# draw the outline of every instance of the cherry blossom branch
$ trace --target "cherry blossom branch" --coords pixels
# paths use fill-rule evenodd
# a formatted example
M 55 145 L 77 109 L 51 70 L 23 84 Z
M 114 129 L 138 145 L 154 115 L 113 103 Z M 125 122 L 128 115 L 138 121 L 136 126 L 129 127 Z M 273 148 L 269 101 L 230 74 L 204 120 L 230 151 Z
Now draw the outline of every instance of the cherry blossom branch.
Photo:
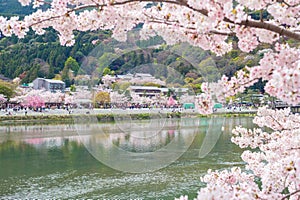
M 270 118 L 271 116 L 271 120 L 272 118 L 274 122 L 276 122 L 280 129 L 281 131 L 283 128 L 283 127 L 281 123 L 277 120 L 273 117 L 275 116 L 269 115 Z
M 261 21 L 248 20 L 244 20 L 239 23 L 233 21 L 227 18 L 224 18 L 224 21 L 233 24 L 239 25 L 243 25 L 247 27 L 258 28 L 268 30 L 280 34 L 278 35 L 282 35 L 298 40 L 300 40 L 300 34 L 290 31 L 275 25 Z M 203 9 L 199 10 L 199 9 L 192 8 L 192 7 L 188 5 L 186 1 L 184 1 L 185 3 L 181 5 L 189 8 L 206 16 L 208 16 L 208 11 Z M 145 0 L 140 0 L 143 1 Z
M 181 28 L 185 29 L 186 33 L 195 34 L 200 34 L 198 33 L 197 33 L 195 28 L 191 27 L 186 27 L 182 25 L 181 25 L 174 21 L 172 22 L 173 21 L 168 21 L 156 18 L 156 20 L 153 16 L 153 20 L 149 20 L 149 22 L 153 23 L 164 24 L 170 26 L 174 25 Z M 207 34 L 211 34 L 227 36 L 233 36 L 236 35 L 232 32 L 228 33 L 230 32 L 222 32 L 214 30 L 210 30 Z M 148 15 L 144 14 L 146 15 L 144 16 L 150 16 Z M 190 31 L 193 30 L 194 32 Z
M 294 148 L 293 147 L 287 150 L 292 150 L 290 151 L 295 150 L 300 150 L 300 147 Z
M 285 1 L 283 0 L 277 0 L 276 2 L 285 4 L 286 6 L 291 7 L 295 7 L 300 5 L 300 4 L 297 4 L 291 5 Z
M 283 197 L 281 200 L 283 200 L 287 199 L 292 196 L 300 192 L 300 190 L 297 190 Z
M 128 0 L 120 2 L 115 1 L 110 4 L 106 3 L 91 5 L 85 5 L 76 7 L 69 10 L 65 13 L 63 15 L 59 15 L 48 18 L 32 24 L 29 26 L 33 26 L 46 21 L 64 17 L 70 13 L 76 11 L 93 8 L 100 7 L 114 6 L 123 5 L 135 2 L 149 2 L 164 3 L 173 4 L 186 7 L 198 13 L 200 13 L 205 16 L 208 16 L 208 11 L 204 9 L 198 9 L 194 8 L 187 3 L 187 1 L 183 0 L 179 1 L 165 0 Z M 235 22 L 225 17 L 223 22 L 227 22 L 236 25 L 262 29 L 274 32 L 279 34 L 280 35 L 295 39 L 300 41 L 300 34 L 283 28 L 277 25 L 272 24 L 259 20 L 261 21 L 256 21 L 247 19 L 240 22 Z
M 251 20 L 245 20 L 247 21 L 243 21 L 240 23 L 236 23 L 239 25 L 243 25 L 247 27 L 258 28 L 268 30 L 279 34 L 280 35 L 286 36 L 293 39 L 298 40 L 300 41 L 300 34 L 288 30 L 272 24 L 264 22 L 260 22 Z M 223 20 L 226 21 L 233 23 L 229 20 Z
M 241 25 L 248 27 L 257 28 L 268 30 L 280 34 L 278 35 L 282 35 L 298 40 L 300 40 L 300 34 L 290 31 L 275 25 L 261 21 L 248 20 L 244 20 L 240 22 L 235 22 L 225 17 L 224 20 L 224 21 L 232 24 Z M 187 4 L 182 4 L 182 6 L 185 6 L 206 16 L 208 16 L 208 11 L 206 10 L 200 10 L 193 8 Z

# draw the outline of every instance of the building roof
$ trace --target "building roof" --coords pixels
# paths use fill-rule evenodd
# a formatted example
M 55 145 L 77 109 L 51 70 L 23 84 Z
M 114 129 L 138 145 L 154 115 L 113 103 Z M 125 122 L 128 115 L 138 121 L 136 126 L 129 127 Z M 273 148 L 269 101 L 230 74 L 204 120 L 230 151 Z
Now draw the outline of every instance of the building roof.
M 135 89 L 150 90 L 160 90 L 163 88 L 159 88 L 154 86 L 130 86 L 130 89 Z
M 146 73 L 137 73 L 136 72 L 135 77 L 154 77 L 150 74 Z
M 9 78 L 4 76 L 5 75 L 0 74 L 0 80 L 7 81 L 11 81 L 13 80 Z
M 45 81 L 52 83 L 57 83 L 64 84 L 64 82 L 59 80 L 49 79 L 45 79 Z
M 130 89 L 137 90 L 137 89 L 144 90 L 160 90 L 162 92 L 168 92 L 169 90 L 169 88 L 161 88 L 154 86 L 130 86 Z M 190 89 L 188 88 L 170 88 L 172 89 L 176 92 L 186 92 Z
M 190 88 L 174 88 L 175 92 L 187 92 L 189 89 Z
M 162 92 L 168 92 L 169 90 L 169 88 L 160 88 Z
M 117 78 L 120 79 L 132 79 L 133 77 L 133 75 L 129 74 L 125 74 L 127 75 L 117 75 Z
M 41 78 L 37 78 L 34 80 L 44 80 L 50 83 L 56 83 L 65 84 L 63 81 L 59 80 L 49 79 Z

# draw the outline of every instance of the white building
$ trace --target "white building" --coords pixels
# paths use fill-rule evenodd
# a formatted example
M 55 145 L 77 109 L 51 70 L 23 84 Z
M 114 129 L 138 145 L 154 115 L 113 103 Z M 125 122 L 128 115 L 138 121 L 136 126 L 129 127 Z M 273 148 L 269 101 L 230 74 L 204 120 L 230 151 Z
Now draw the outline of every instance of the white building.
M 32 82 L 33 84 L 33 89 L 39 90 L 44 89 L 48 91 L 55 92 L 59 91 L 64 92 L 65 88 L 65 83 L 63 81 L 50 79 L 41 78 L 37 78 Z
M 182 95 L 187 94 L 189 89 L 187 88 L 161 88 L 154 86 L 130 86 L 129 88 L 130 92 L 137 95 L 141 97 L 143 96 L 150 97 L 150 98 L 159 95 L 167 95 L 167 94 L 170 89 L 176 93 Z

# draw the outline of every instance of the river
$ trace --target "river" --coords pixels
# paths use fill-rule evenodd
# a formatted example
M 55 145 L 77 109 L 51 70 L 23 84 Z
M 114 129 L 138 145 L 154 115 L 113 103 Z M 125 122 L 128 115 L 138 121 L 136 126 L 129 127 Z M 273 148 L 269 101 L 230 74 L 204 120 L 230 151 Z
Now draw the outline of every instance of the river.
M 133 121 L 119 120 L 114 123 L 94 123 L 96 122 L 50 125 L 0 126 L 0 199 L 173 199 L 182 195 L 187 195 L 191 198 L 195 197 L 199 188 L 204 186 L 200 181 L 200 177 L 205 174 L 208 169 L 223 169 L 244 164 L 240 157 L 242 150 L 230 142 L 231 130 L 237 125 L 242 125 L 249 128 L 253 127 L 252 118 L 231 118 L 216 117 L 212 118 L 158 119 L 139 121 Z

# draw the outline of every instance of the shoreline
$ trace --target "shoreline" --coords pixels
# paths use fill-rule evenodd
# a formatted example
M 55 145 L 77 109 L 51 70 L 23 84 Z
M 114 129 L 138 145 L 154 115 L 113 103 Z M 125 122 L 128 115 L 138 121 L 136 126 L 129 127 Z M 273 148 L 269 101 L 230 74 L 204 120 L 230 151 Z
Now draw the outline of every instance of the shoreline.
M 74 110 L 70 113 L 65 110 L 61 110 L 58 112 L 35 112 L 33 111 L 25 115 L 25 112 L 18 112 L 11 115 L 0 115 L 0 126 L 13 125 L 19 125 L 42 124 L 61 124 L 79 122 L 81 118 L 88 118 L 92 120 L 98 120 L 98 122 L 114 122 L 116 118 L 127 118 L 127 120 L 129 116 L 132 120 L 142 120 L 162 118 L 178 118 L 211 117 L 254 117 L 256 114 L 256 110 L 229 111 L 224 110 L 220 110 L 209 115 L 205 115 L 198 113 L 194 110 L 181 110 L 183 111 L 169 109 L 163 110 L 158 109 L 156 110 L 140 110 L 104 109 L 92 109 L 94 110 L 86 109 L 82 109 L 78 110 Z

